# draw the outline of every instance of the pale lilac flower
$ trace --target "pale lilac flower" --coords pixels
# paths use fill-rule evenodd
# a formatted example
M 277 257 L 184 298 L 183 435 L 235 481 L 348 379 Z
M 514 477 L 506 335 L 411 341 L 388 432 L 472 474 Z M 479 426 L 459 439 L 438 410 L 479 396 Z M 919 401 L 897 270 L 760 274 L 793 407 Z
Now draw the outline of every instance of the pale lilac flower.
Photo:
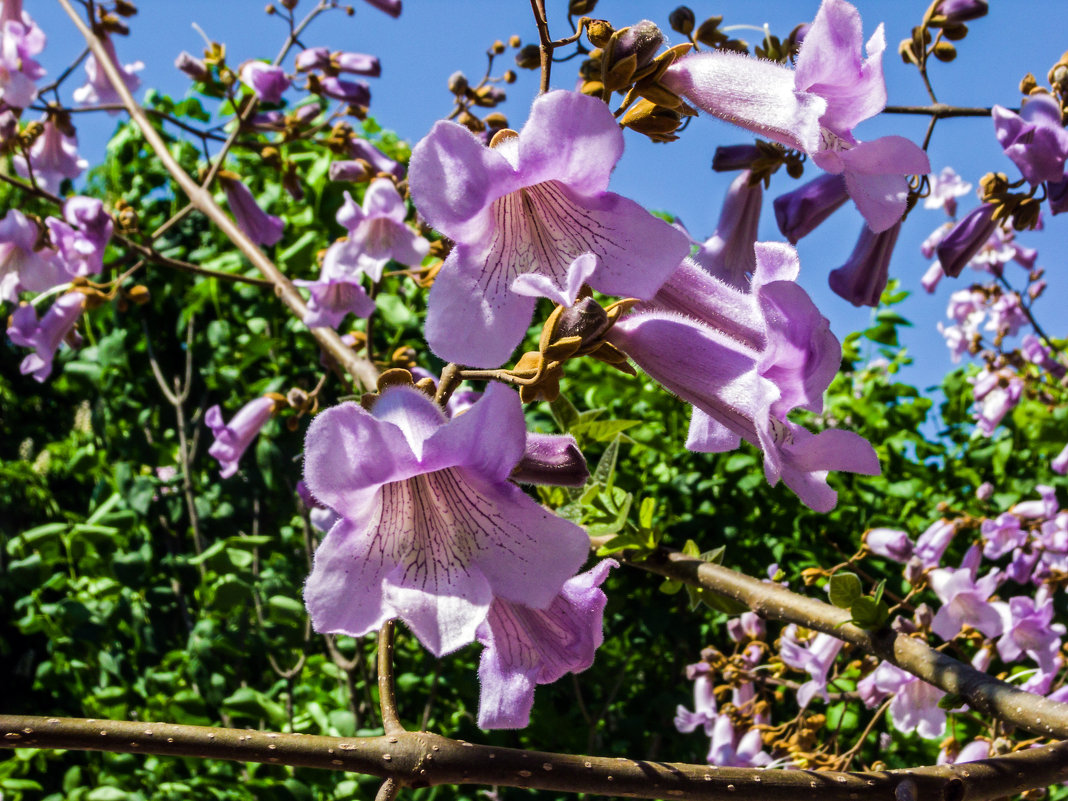
M 228 205 L 239 227 L 257 245 L 274 246 L 282 237 L 286 223 L 280 218 L 266 213 L 257 203 L 251 192 L 237 176 L 226 171 L 220 171 L 218 178 L 226 195 Z
M 938 175 L 930 177 L 930 192 L 924 201 L 924 207 L 928 209 L 942 208 L 949 217 L 956 217 L 957 198 L 968 194 L 972 189 L 972 184 L 964 181 L 951 167 L 947 166 Z M 929 258 L 929 254 L 925 254 Z
M 877 306 L 888 281 L 889 263 L 902 225 L 898 222 L 876 234 L 868 224 L 863 227 L 853 251 L 844 265 L 831 271 L 828 277 L 829 286 L 837 294 L 856 306 Z
M 938 568 L 929 572 L 928 579 L 931 588 L 943 603 L 936 613 L 931 626 L 932 630 L 946 641 L 954 638 L 965 624 L 972 626 L 988 637 L 1000 636 L 1004 630 L 1001 612 L 1004 603 L 988 601 L 1005 577 L 997 569 L 977 579 L 977 571 L 980 555 L 979 546 L 972 546 L 964 557 L 961 568 Z
M 121 103 L 121 99 L 97 61 L 95 56 L 90 53 L 85 64 L 87 83 L 74 90 L 73 96 L 76 103 L 83 105 L 97 105 Z M 110 60 L 118 69 L 128 90 L 133 93 L 140 87 L 140 80 L 135 73 L 143 69 L 145 65 L 140 61 L 120 66 L 113 41 L 104 33 L 101 38 L 103 46 Z M 110 114 L 117 114 L 118 110 L 111 110 Z
M 327 533 L 340 518 L 334 511 L 323 505 L 313 496 L 303 480 L 299 480 L 296 485 L 297 494 L 308 511 L 310 524 L 323 534 Z
M 526 431 L 519 395 L 501 384 L 491 384 L 481 399 L 463 414 L 448 420 L 438 406 L 417 389 L 401 386 L 388 387 L 378 398 L 370 412 L 351 402 L 319 413 L 308 430 L 305 451 L 305 479 L 313 495 L 341 516 L 319 547 L 304 595 L 316 631 L 360 636 L 378 628 L 388 619 L 400 617 L 429 651 L 440 656 L 473 641 L 496 599 L 545 611 L 588 555 L 588 537 L 580 527 L 543 509 L 507 479 L 525 451 Z
M 383 270 L 391 259 L 407 266 L 417 267 L 429 251 L 429 242 L 406 225 L 407 206 L 390 179 L 380 178 L 371 182 L 366 191 L 362 207 L 356 204 L 349 192 L 345 192 L 345 200 L 337 215 L 337 221 L 349 231 L 348 237 L 330 247 L 324 259 L 324 273 L 329 269 L 332 275 L 368 275 L 374 282 L 381 280 Z
M 967 379 L 974 385 L 973 393 L 976 404 L 976 429 L 985 436 L 990 437 L 1007 413 L 1017 405 L 1022 396 L 1024 385 L 1021 377 L 1008 370 L 991 370 L 984 368 L 976 377 Z
M 929 294 L 933 294 L 941 280 L 945 276 L 939 263 L 936 260 L 924 273 L 920 280 L 922 288 Z
M 496 596 L 476 636 L 484 646 L 479 666 L 480 694 L 478 725 L 484 729 L 521 728 L 528 726 L 535 685 L 552 683 L 568 673 L 579 673 L 592 665 L 596 650 L 603 641 L 603 613 L 607 598 L 600 587 L 611 568 L 619 565 L 613 560 L 607 558 L 588 571 L 566 581 L 559 593 L 545 609 L 534 609 Z
M 682 733 L 689 733 L 701 726 L 709 737 L 719 715 L 713 689 L 712 678 L 709 673 L 708 665 L 704 663 L 698 663 L 687 667 L 687 673 L 694 681 L 694 708 L 693 712 L 681 705 L 677 706 L 674 721 L 677 730 Z
M 754 248 L 757 238 L 763 192 L 761 180 L 752 181 L 752 172 L 745 170 L 732 182 L 722 205 L 719 222 L 713 236 L 699 247 L 692 259 L 715 277 L 736 288 L 743 289 L 748 287 L 749 277 L 755 270 L 756 265 Z
M 294 279 L 292 284 L 308 289 L 310 293 L 307 310 L 301 321 L 310 328 L 328 327 L 336 330 L 344 318 L 350 313 L 363 318 L 369 317 L 377 307 L 362 286 L 359 275 L 343 271 L 330 270 L 325 264 L 317 280 Z
M 186 51 L 181 51 L 174 62 L 174 66 L 191 78 L 196 81 L 205 82 L 209 80 L 211 76 L 211 72 L 204 61 L 195 57 Z
M 728 715 L 719 715 L 713 727 L 710 748 L 706 758 L 709 764 L 725 767 L 764 767 L 772 761 L 770 756 L 763 749 L 763 743 L 760 730 L 750 727 L 741 736 Z
M 290 81 L 282 67 L 273 66 L 261 61 L 252 60 L 244 63 L 239 70 L 239 77 L 242 83 L 249 87 L 255 94 L 259 101 L 269 103 L 277 103 L 281 101 L 283 93 L 290 87 Z
M 1022 596 L 1013 597 L 999 609 L 1003 616 L 1003 633 L 997 644 L 998 653 L 1005 662 L 1014 662 L 1026 654 L 1037 663 L 1041 672 L 1051 676 L 1059 670 L 1062 664 L 1060 655 L 1061 639 L 1067 631 L 1063 623 L 1052 623 L 1054 612 L 1054 600 L 1048 585 L 1042 584 L 1033 599 Z
M 969 288 L 954 292 L 950 295 L 947 305 L 946 316 L 960 324 L 969 332 L 976 332 L 986 313 L 986 299 L 985 294 L 975 289 Z
M 532 108 L 529 120 L 517 137 L 497 137 L 498 147 L 486 148 L 464 126 L 441 120 L 413 150 L 409 178 L 413 200 L 425 220 L 456 243 L 431 288 L 426 326 L 427 339 L 434 353 L 449 361 L 494 368 L 507 358 L 528 329 L 538 295 L 544 295 L 548 284 L 563 296 L 576 281 L 575 272 L 592 266 L 581 256 L 593 254 L 593 272 L 586 277 L 593 288 L 608 294 L 650 298 L 689 251 L 689 238 L 631 201 L 606 190 L 610 173 L 623 151 L 622 132 L 607 106 L 597 99 L 572 92 L 556 91 L 538 97 Z
M 826 702 L 829 698 L 827 687 L 827 674 L 841 650 L 843 644 L 840 639 L 824 633 L 819 633 L 803 644 L 797 638 L 797 628 L 793 623 L 784 629 L 780 644 L 780 653 L 784 664 L 797 670 L 805 670 L 812 678 L 797 689 L 797 700 L 800 707 L 805 708 L 817 693 Z
M 983 501 L 989 500 L 992 496 L 994 492 L 994 486 L 989 482 L 983 482 L 976 490 L 975 495 L 978 500 Z
M 557 435 L 528 432 L 523 457 L 511 474 L 511 480 L 521 483 L 575 487 L 582 487 L 590 477 L 586 461 L 573 436 L 569 435 Z M 457 412 L 454 408 L 450 411 L 454 416 Z
M 398 178 L 403 178 L 406 171 L 406 166 L 390 158 L 366 140 L 356 138 L 349 140 L 349 155 L 355 159 L 361 159 L 369 163 L 372 167 L 380 172 L 390 173 Z
M 948 326 L 939 321 L 935 327 L 944 338 L 952 359 L 954 363 L 958 363 L 963 355 L 969 352 L 972 340 L 972 334 L 956 324 Z M 941 267 L 937 268 L 941 275 Z
M 261 396 L 245 404 L 227 424 L 223 419 L 220 406 L 215 405 L 208 409 L 204 419 L 215 439 L 207 452 L 221 464 L 220 477 L 226 479 L 237 473 L 239 459 L 271 417 L 275 407 L 275 401 L 266 396 Z
M 941 749 L 935 764 L 958 764 L 983 760 L 990 757 L 991 744 L 988 740 L 977 739 L 957 749 L 957 742 L 949 744 Z
M 727 622 L 727 632 L 729 637 L 736 642 L 740 643 L 752 640 L 762 640 L 766 633 L 766 629 L 764 621 L 760 616 L 753 612 L 746 612 L 738 617 L 732 618 Z
M 1019 295 L 1015 292 L 1004 292 L 990 306 L 990 317 L 985 327 L 986 329 L 1002 336 L 1015 336 L 1021 329 L 1029 324 L 1028 318 L 1024 312 Z
M 930 568 L 938 565 L 945 551 L 956 532 L 956 523 L 945 519 L 941 519 L 930 525 L 916 540 L 915 555 L 925 568 Z
M 45 221 L 58 253 L 58 261 L 69 277 L 95 275 L 103 270 L 103 255 L 113 233 L 114 223 L 99 199 L 82 196 L 72 196 L 65 201 L 63 207 L 64 220 L 50 217 Z
M 0 301 L 17 302 L 19 291 L 42 292 L 62 283 L 69 281 L 70 277 L 58 262 L 54 251 L 47 249 L 39 251 L 35 249 L 40 239 L 40 231 L 36 224 L 17 209 L 10 209 L 0 221 Z
M 1017 166 L 1025 179 L 1033 185 L 1048 181 L 1056 182 L 1063 178 L 1065 171 L 1065 161 L 1068 156 L 1068 132 L 1063 128 L 1060 103 L 1049 94 L 1038 93 L 1030 95 L 1023 101 L 1020 115 L 998 105 L 993 106 L 992 113 L 997 138 L 1005 153 Z
M 46 191 L 57 194 L 63 179 L 75 180 L 86 168 L 89 162 L 78 156 L 76 136 L 67 136 L 55 123 L 51 117 L 46 117 L 43 122 L 43 132 L 34 142 L 29 151 L 29 165 L 24 155 L 16 155 L 13 159 L 17 174 L 27 179 L 31 168 L 38 185 Z
M 1059 475 L 1064 475 L 1068 474 L 1068 445 L 1067 443 L 1055 458 L 1051 462 L 1051 470 Z
M 46 38 L 42 31 L 22 9 L 20 3 L 11 3 L 11 11 L 6 10 L 10 0 L 0 6 L 0 102 L 12 108 L 22 109 L 28 106 L 37 95 L 36 83 L 46 72 L 34 58 L 45 46 Z
M 983 555 L 987 558 L 992 560 L 997 559 L 1015 549 L 1023 546 L 1028 538 L 1027 532 L 1020 527 L 1020 520 L 1016 515 L 1009 513 L 1003 513 L 994 519 L 984 519 L 981 524 L 981 532 L 985 541 Z
M 924 257 L 929 259 L 934 257 L 937 248 L 945 238 L 948 233 L 953 229 L 955 223 L 947 221 L 938 226 L 921 244 L 921 252 Z M 941 274 L 940 266 L 936 264 L 939 268 Z
M 817 227 L 848 200 L 849 196 L 844 180 L 841 175 L 825 174 L 791 191 L 779 196 L 773 202 L 774 212 L 779 229 L 791 244 L 795 244 Z
M 20 305 L 12 314 L 6 334 L 14 344 L 34 349 L 34 353 L 27 355 L 20 364 L 20 373 L 31 374 L 38 382 L 42 382 L 51 374 L 55 353 L 64 339 L 74 344 L 80 343 L 81 338 L 73 329 L 84 309 L 85 296 L 77 292 L 70 292 L 60 296 L 39 321 L 32 305 L 26 304 Z
M 994 205 L 990 204 L 982 204 L 971 211 L 946 235 L 936 249 L 938 259 L 944 273 L 950 277 L 957 277 L 963 269 L 980 251 L 997 227 L 997 223 L 993 218 Z
M 824 0 L 804 39 L 795 71 L 779 65 L 723 51 L 703 52 L 683 58 L 670 67 L 661 82 L 707 112 L 792 148 L 803 150 L 825 171 L 843 175 L 850 195 L 874 232 L 889 228 L 904 215 L 908 189 L 905 174 L 926 174 L 930 168 L 926 154 L 916 145 L 901 137 L 885 137 L 869 142 L 860 142 L 852 136 L 853 127 L 885 108 L 886 94 L 881 61 L 886 42 L 881 24 L 866 45 L 868 57 L 863 59 L 861 19 L 855 8 L 844 0 Z
M 895 728 L 904 733 L 915 731 L 922 737 L 929 739 L 940 738 L 945 732 L 946 712 L 937 705 L 945 693 L 888 662 L 882 662 L 872 673 L 858 682 L 857 689 L 862 699 L 869 708 L 874 707 L 888 696 L 893 695 L 889 709 L 891 720 Z
M 872 553 L 900 563 L 906 563 L 912 556 L 915 550 L 915 545 L 904 531 L 886 528 L 876 528 L 867 531 L 864 537 L 864 542 Z
M 1060 507 L 1056 495 L 1056 491 L 1053 487 L 1043 484 L 1037 484 L 1035 490 L 1039 495 L 1039 500 L 1032 500 L 1019 502 L 1012 507 L 1012 512 L 1018 516 L 1027 519 L 1052 519 L 1058 514 Z
M 1022 339 L 1020 349 L 1021 355 L 1030 362 L 1039 366 L 1057 378 L 1063 378 L 1068 370 L 1053 354 L 1049 347 L 1037 336 L 1032 333 L 1028 333 Z

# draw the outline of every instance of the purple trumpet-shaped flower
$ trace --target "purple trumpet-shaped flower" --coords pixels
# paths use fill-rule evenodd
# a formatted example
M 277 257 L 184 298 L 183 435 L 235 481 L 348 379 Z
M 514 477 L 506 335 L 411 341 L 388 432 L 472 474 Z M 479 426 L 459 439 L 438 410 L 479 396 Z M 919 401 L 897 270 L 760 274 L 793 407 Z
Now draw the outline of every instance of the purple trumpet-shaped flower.
M 687 667 L 687 674 L 694 673 L 694 708 L 693 712 L 681 705 L 677 706 L 674 724 L 680 733 L 690 733 L 702 726 L 706 734 L 710 736 L 718 716 L 718 711 L 713 689 L 712 678 L 709 674 L 708 666 L 704 663 L 699 663 Z
M 356 204 L 349 193 L 345 192 L 345 201 L 337 214 L 337 219 L 349 232 L 347 239 L 331 245 L 324 259 L 324 272 L 329 269 L 332 275 L 354 275 L 367 274 L 374 282 L 381 279 L 383 269 L 391 259 L 412 267 L 418 266 L 429 251 L 429 242 L 406 225 L 407 207 L 391 180 L 381 178 L 372 181 L 366 191 L 362 207 Z
M 1023 101 L 1020 115 L 996 104 L 992 110 L 996 135 L 1006 155 L 1016 164 L 1024 178 L 1033 185 L 1048 181 L 1060 181 L 1064 176 L 1066 159 L 1068 155 L 1068 132 L 1063 128 L 1060 104 L 1049 94 L 1040 93 L 1031 95 Z
M 1061 667 L 1062 661 L 1060 656 L 1061 638 L 1067 633 L 1064 624 L 1052 622 L 1054 611 L 1054 600 L 1048 585 L 1044 584 L 1038 588 L 1035 598 L 1016 596 L 1000 609 L 1004 618 L 1003 633 L 997 644 L 998 653 L 1005 662 L 1014 662 L 1026 654 L 1037 663 L 1042 673 L 1052 675 Z
M 950 520 L 940 519 L 928 527 L 917 539 L 915 549 L 915 556 L 924 568 L 931 568 L 937 566 L 956 532 L 956 524 Z
M 35 349 L 34 353 L 27 355 L 20 364 L 20 373 L 31 374 L 39 382 L 43 382 L 51 373 L 56 350 L 65 339 L 75 345 L 80 342 L 80 337 L 73 329 L 85 306 L 85 296 L 76 292 L 69 292 L 59 297 L 39 321 L 32 305 L 26 304 L 19 306 L 12 315 L 6 333 L 14 344 Z
M 1058 180 L 1047 182 L 1046 187 L 1049 206 L 1051 214 L 1056 215 L 1068 211 L 1068 175 Z
M 845 265 L 829 272 L 828 283 L 833 291 L 856 306 L 877 306 L 888 281 L 889 264 L 901 227 L 900 222 L 876 234 L 868 225 L 863 227 L 854 249 Z
M 750 170 L 745 170 L 732 182 L 722 206 L 719 222 L 714 235 L 699 248 L 693 259 L 715 277 L 736 288 L 743 289 L 748 287 L 749 277 L 756 269 L 755 252 L 763 193 L 763 187 L 760 180 L 753 181 Z
M 974 384 L 973 393 L 976 406 L 976 429 L 985 436 L 991 437 L 1003 418 L 1020 402 L 1024 386 L 1022 379 L 1012 370 L 991 370 L 984 368 L 978 375 L 969 380 Z
M 754 161 L 761 157 L 761 151 L 757 146 L 752 144 L 744 145 L 718 146 L 713 154 L 712 169 L 718 172 L 749 169 Z
M 1038 337 L 1032 333 L 1028 333 L 1023 337 L 1020 347 L 1021 355 L 1030 362 L 1037 365 L 1059 379 L 1064 377 L 1068 370 L 1065 366 L 1054 357 L 1049 347 Z
M 364 0 L 370 5 L 395 18 L 399 17 L 402 12 L 402 0 Z
M 85 63 L 86 83 L 73 92 L 74 101 L 81 105 L 97 105 L 121 103 L 121 99 L 97 61 L 95 55 L 90 54 Z M 126 87 L 132 93 L 140 87 L 140 80 L 135 73 L 143 69 L 145 65 L 140 61 L 120 66 L 113 42 L 105 33 L 102 38 L 102 44 L 109 58 L 119 71 Z M 112 110 L 110 114 L 117 114 L 118 110 Z
M 936 16 L 943 18 L 943 25 L 956 25 L 985 16 L 988 11 L 988 0 L 941 0 L 936 10 Z
M 557 435 L 528 432 L 523 457 L 511 474 L 511 480 L 521 483 L 554 485 L 558 486 L 579 487 L 583 486 L 589 478 L 589 471 L 585 459 L 574 438 L 570 435 Z
M 228 205 L 239 227 L 255 243 L 262 246 L 274 246 L 282 237 L 285 225 L 281 218 L 267 213 L 257 204 L 251 192 L 237 176 L 227 171 L 220 171 L 218 178 L 226 195 Z
M 221 464 L 220 477 L 224 479 L 233 476 L 237 471 L 240 458 L 263 427 L 270 419 L 275 408 L 275 401 L 265 395 L 247 403 L 236 413 L 229 423 L 224 422 L 220 406 L 215 405 L 208 409 L 204 418 L 215 439 L 208 452 Z
M 915 731 L 922 737 L 929 739 L 939 738 L 945 733 L 946 713 L 937 703 L 946 693 L 887 662 L 883 662 L 870 674 L 858 682 L 857 689 L 862 699 L 869 708 L 874 707 L 888 696 L 893 696 L 889 708 L 890 717 L 895 728 L 904 733 Z
M 886 42 L 881 24 L 866 45 L 867 59 L 862 57 L 862 25 L 856 9 L 844 0 L 824 0 L 804 39 L 795 71 L 780 65 L 722 51 L 704 52 L 683 58 L 670 67 L 661 82 L 711 114 L 806 153 L 825 171 L 843 175 L 850 196 L 874 232 L 888 229 L 904 215 L 908 191 L 905 175 L 927 173 L 930 168 L 926 153 L 903 137 L 891 136 L 861 143 L 852 136 L 854 126 L 885 108 L 886 94 L 881 61 Z
M 349 144 L 349 155 L 355 159 L 361 159 L 369 163 L 372 167 L 380 172 L 390 173 L 398 178 L 404 178 L 406 169 L 403 164 L 392 159 L 387 156 L 369 142 L 361 139 L 350 139 Z
M 308 289 L 310 294 L 307 310 L 301 321 L 310 328 L 325 327 L 337 329 L 343 319 L 350 313 L 360 317 L 369 317 L 377 307 L 360 283 L 360 275 L 341 270 L 330 270 L 325 263 L 319 278 L 313 281 L 298 279 L 293 281 L 294 285 Z
M 30 148 L 28 165 L 26 156 L 18 155 L 13 159 L 16 170 L 20 176 L 28 177 L 32 169 L 32 174 L 41 188 L 54 194 L 58 193 L 62 179 L 74 180 L 87 168 L 88 162 L 78 156 L 76 137 L 66 135 L 51 118 L 46 118 L 43 125 L 44 130 Z
M 485 647 L 479 664 L 480 696 L 478 723 L 482 729 L 522 728 L 528 725 L 534 698 L 535 685 L 552 683 L 568 673 L 579 673 L 592 665 L 596 650 L 603 641 L 603 613 L 607 598 L 600 587 L 612 567 L 619 566 L 614 560 L 605 559 L 588 571 L 566 581 L 559 593 L 545 609 L 536 609 L 495 597 L 486 618 L 478 629 L 477 638 Z
M 993 218 L 994 205 L 982 204 L 970 212 L 947 233 L 935 250 L 944 274 L 950 277 L 957 277 L 968 263 L 979 253 L 997 227 L 997 223 Z
M 70 280 L 70 276 L 59 263 L 55 251 L 44 249 L 39 251 L 35 249 L 40 239 L 40 231 L 37 225 L 17 209 L 10 209 L 0 221 L 0 301 L 17 302 L 19 291 L 42 292 Z
M 413 388 L 399 386 L 385 389 L 370 412 L 355 404 L 340 405 L 317 415 L 309 430 L 305 450 L 305 478 L 312 495 L 342 516 L 319 546 L 304 595 L 315 630 L 360 636 L 379 627 L 388 619 L 399 617 L 434 655 L 448 653 L 474 640 L 495 599 L 541 611 L 549 608 L 586 557 L 589 539 L 580 527 L 543 509 L 507 479 L 525 452 L 526 430 L 518 394 L 494 383 L 470 409 L 450 421 L 428 397 Z
M 103 270 L 103 255 L 113 233 L 114 223 L 99 199 L 75 195 L 64 202 L 63 209 L 64 219 L 46 218 L 46 225 L 59 253 L 59 261 L 70 277 L 94 275 Z
M 763 742 L 760 730 L 756 728 L 749 728 L 741 736 L 728 715 L 718 715 L 712 730 L 710 748 L 706 758 L 709 764 L 725 767 L 761 767 L 771 763 L 771 757 L 763 749 Z
M 1021 547 L 1026 544 L 1028 537 L 1027 531 L 1021 529 L 1019 517 L 1010 513 L 1002 513 L 995 519 L 984 519 L 981 524 L 981 533 L 985 541 L 983 555 L 988 559 L 995 560 L 1015 549 Z
M 766 627 L 763 619 L 754 612 L 746 612 L 736 618 L 731 618 L 727 624 L 727 632 L 729 637 L 736 642 L 742 643 L 751 640 L 763 639 L 766 634 Z
M 426 327 L 428 342 L 438 357 L 485 368 L 500 365 L 520 342 L 529 325 L 538 295 L 565 295 L 580 276 L 595 289 L 610 294 L 650 298 L 689 251 L 689 238 L 628 199 L 606 191 L 611 171 L 622 153 L 623 139 L 618 124 L 602 101 L 576 93 L 556 90 L 536 99 L 529 120 L 518 136 L 498 133 L 496 147 L 487 148 L 463 126 L 443 120 L 414 148 L 408 177 L 414 203 L 427 222 L 456 242 L 431 289 Z M 592 253 L 593 262 L 579 257 Z
M 866 532 L 864 536 L 864 542 L 870 551 L 875 554 L 900 563 L 906 563 L 911 558 L 915 551 L 915 545 L 904 531 L 886 528 L 875 528 Z
M 773 487 L 781 478 L 805 504 L 818 511 L 829 511 L 836 503 L 836 493 L 825 483 L 828 470 L 837 469 L 873 475 L 879 472 L 878 460 L 868 442 L 854 433 L 838 430 L 827 430 L 815 435 L 785 418 L 790 405 L 774 410 L 782 394 L 774 381 L 759 373 L 760 355 L 704 324 L 675 313 L 657 311 L 632 314 L 615 324 L 608 335 L 610 341 L 629 355 L 641 368 L 670 391 L 694 406 L 687 447 L 698 452 L 720 452 L 735 449 L 743 439 L 763 449 L 765 477 Z
M 828 673 L 843 645 L 842 641 L 826 633 L 819 633 L 810 641 L 804 644 L 797 640 L 797 627 L 792 624 L 784 630 L 780 645 L 780 651 L 783 663 L 788 666 L 808 673 L 812 678 L 797 689 L 797 699 L 800 707 L 805 708 L 816 694 L 820 695 L 825 701 L 829 698 L 826 687 Z
M 336 51 L 332 53 L 327 47 L 317 47 L 304 50 L 297 57 L 295 63 L 296 69 L 301 72 L 316 71 L 322 71 L 328 74 L 350 73 L 373 77 L 378 77 L 381 73 L 381 66 L 378 57 L 360 53 Z
M 347 81 L 335 76 L 328 75 L 323 77 L 310 76 L 309 90 L 317 94 L 355 106 L 367 106 L 370 102 L 370 89 L 366 82 L 360 81 Z
M 43 50 L 46 40 L 45 35 L 32 19 L 22 10 L 21 3 L 13 3 L 8 0 L 0 6 L 0 102 L 11 108 L 22 109 L 27 107 L 37 95 L 36 81 L 45 75 L 45 71 L 33 57 Z
M 186 51 L 182 51 L 176 58 L 174 66 L 191 78 L 196 81 L 205 82 L 209 80 L 211 76 L 210 70 L 204 61 L 195 57 Z
M 1068 444 L 1063 448 L 1059 453 L 1051 462 L 1051 470 L 1059 475 L 1064 475 L 1068 474 Z
M 840 175 L 824 174 L 792 191 L 776 197 L 773 204 L 776 219 L 779 229 L 791 244 L 795 244 L 817 227 L 848 200 L 849 196 L 844 180 Z
M 967 624 L 977 629 L 988 637 L 996 637 L 1003 633 L 1003 623 L 1000 610 L 1002 603 L 988 601 L 1004 578 L 997 569 L 977 579 L 977 570 L 981 555 L 978 546 L 972 546 L 964 558 L 961 568 L 938 568 L 931 571 L 928 577 L 929 584 L 943 604 L 936 613 L 931 626 L 932 630 L 945 640 L 950 640 L 960 632 L 962 626 Z
M 244 63 L 239 70 L 239 79 L 254 92 L 259 101 L 269 103 L 277 103 L 281 101 L 283 93 L 290 87 L 290 80 L 282 68 L 259 61 L 252 60 Z

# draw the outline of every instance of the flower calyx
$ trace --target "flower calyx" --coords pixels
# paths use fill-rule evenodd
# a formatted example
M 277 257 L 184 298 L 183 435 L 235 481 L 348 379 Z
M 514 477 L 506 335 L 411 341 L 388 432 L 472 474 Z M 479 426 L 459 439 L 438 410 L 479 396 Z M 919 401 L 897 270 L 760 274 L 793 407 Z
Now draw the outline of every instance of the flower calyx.
M 1026 184 L 1025 180 L 1010 183 L 1005 173 L 988 173 L 979 180 L 983 202 L 994 205 L 993 220 L 1010 223 L 1015 230 L 1020 231 L 1034 228 L 1040 223 L 1041 202 L 1034 197 L 1037 187 L 1033 187 L 1027 192 L 1012 192 L 1011 190 Z

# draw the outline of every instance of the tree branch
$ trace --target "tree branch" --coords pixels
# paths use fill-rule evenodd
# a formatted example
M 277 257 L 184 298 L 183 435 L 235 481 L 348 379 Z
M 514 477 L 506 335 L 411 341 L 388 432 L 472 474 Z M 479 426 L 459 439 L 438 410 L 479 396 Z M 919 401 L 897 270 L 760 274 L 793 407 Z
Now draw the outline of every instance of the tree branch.
M 210 192 L 203 188 L 184 171 L 171 154 L 165 143 L 127 88 L 116 66 L 111 60 L 99 39 L 75 11 L 69 0 L 57 0 L 85 38 L 98 63 L 122 101 L 124 106 L 157 156 L 193 205 L 213 222 L 274 286 L 275 293 L 296 316 L 302 318 L 306 311 L 306 305 L 295 287 L 278 268 L 215 202 Z M 337 332 L 329 328 L 311 328 L 311 333 L 323 349 L 357 381 L 366 388 L 374 389 L 377 379 L 377 371 L 373 364 L 359 356 L 343 342 Z
M 1010 685 L 934 649 L 919 639 L 898 634 L 889 629 L 873 632 L 851 625 L 849 612 L 826 603 L 795 593 L 776 583 L 762 581 L 724 567 L 660 549 L 644 561 L 630 564 L 674 580 L 700 587 L 743 603 L 763 617 L 796 624 L 829 634 L 877 656 L 947 692 L 961 695 L 973 709 L 1040 736 L 1068 738 L 1068 704 L 1053 701 Z
M 734 796 L 752 801 L 844 801 L 861 798 L 867 801 L 985 801 L 1068 780 L 1068 741 L 971 763 L 866 773 L 748 768 L 718 768 L 714 766 L 550 753 L 477 745 L 425 732 L 407 732 L 370 738 L 345 738 L 144 722 L 0 715 L 0 747 L 89 750 L 207 758 L 356 772 L 394 780 L 395 784 L 415 787 L 472 784 L 686 801 L 719 801 Z

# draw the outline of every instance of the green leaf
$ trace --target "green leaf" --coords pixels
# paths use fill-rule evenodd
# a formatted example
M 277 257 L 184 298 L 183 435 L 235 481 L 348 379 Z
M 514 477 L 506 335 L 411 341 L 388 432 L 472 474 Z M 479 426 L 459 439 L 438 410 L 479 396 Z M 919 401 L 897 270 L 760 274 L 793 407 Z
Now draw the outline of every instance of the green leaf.
M 838 572 L 831 576 L 829 583 L 829 599 L 831 603 L 840 608 L 849 609 L 863 594 L 862 584 L 858 576 L 850 572 Z
M 881 629 L 886 623 L 889 617 L 889 611 L 885 604 L 877 601 L 870 597 L 864 596 L 857 599 L 850 608 L 850 613 L 854 624 L 864 629 L 872 631 Z

